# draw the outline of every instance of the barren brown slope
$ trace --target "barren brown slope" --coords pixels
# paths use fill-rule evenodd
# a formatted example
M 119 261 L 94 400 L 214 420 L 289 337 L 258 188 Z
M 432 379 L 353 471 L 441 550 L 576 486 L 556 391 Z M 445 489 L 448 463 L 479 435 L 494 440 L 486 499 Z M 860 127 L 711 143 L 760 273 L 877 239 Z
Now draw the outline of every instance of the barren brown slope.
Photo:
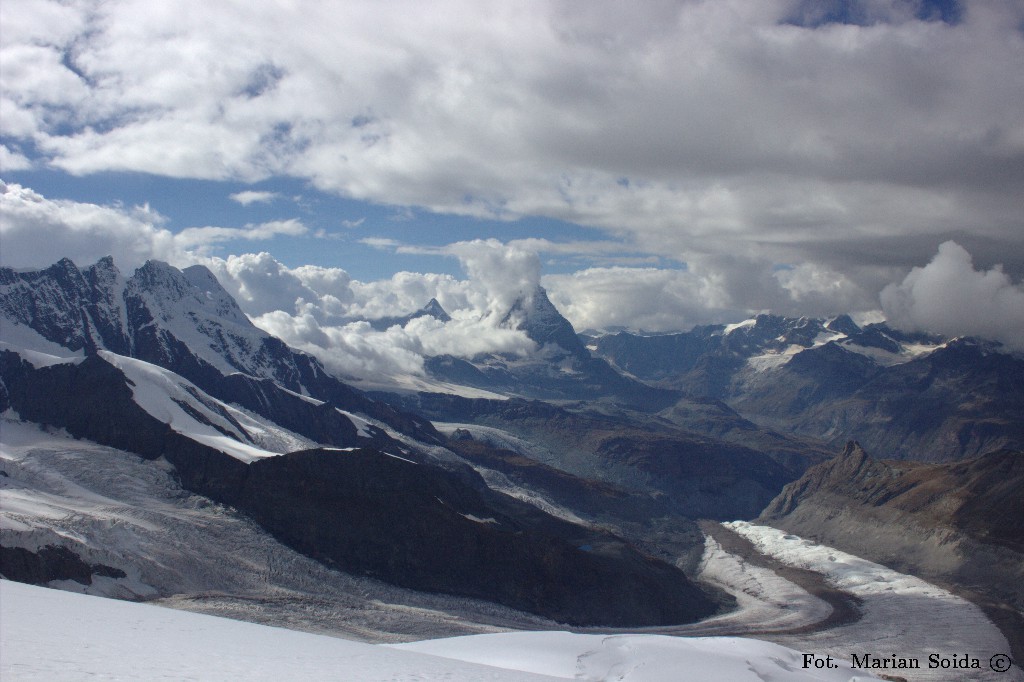
M 871 459 L 858 444 L 851 442 L 840 456 L 809 468 L 801 478 L 791 483 L 762 511 L 761 522 L 807 537 L 909 573 L 957 588 L 982 606 L 998 622 L 1019 655 L 1024 649 L 1024 453 L 1006 450 L 955 463 L 939 464 Z

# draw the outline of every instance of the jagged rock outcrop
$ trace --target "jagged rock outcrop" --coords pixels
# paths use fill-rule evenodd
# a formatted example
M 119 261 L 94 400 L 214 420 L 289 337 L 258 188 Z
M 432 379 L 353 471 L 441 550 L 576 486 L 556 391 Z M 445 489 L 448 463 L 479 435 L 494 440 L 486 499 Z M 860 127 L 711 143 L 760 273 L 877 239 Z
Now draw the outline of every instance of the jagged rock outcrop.
M 69 580 L 85 585 L 91 585 L 94 576 L 114 578 L 123 578 L 127 575 L 119 569 L 101 564 L 89 564 L 67 547 L 59 545 L 48 545 L 33 551 L 19 547 L 0 547 L 0 575 L 9 580 L 31 584 L 44 585 L 52 581 Z

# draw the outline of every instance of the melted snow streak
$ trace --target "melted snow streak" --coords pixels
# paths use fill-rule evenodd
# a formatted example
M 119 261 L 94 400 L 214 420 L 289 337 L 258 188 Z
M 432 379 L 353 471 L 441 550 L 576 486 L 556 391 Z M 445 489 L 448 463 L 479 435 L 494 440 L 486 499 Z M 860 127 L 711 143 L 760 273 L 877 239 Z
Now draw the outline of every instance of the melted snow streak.
M 771 643 L 735 638 L 681 638 L 651 635 L 581 635 L 562 632 L 532 632 L 473 636 L 388 646 L 373 645 L 143 605 L 93 597 L 0 581 L 0 645 L 5 653 L 0 661 L 0 675 L 4 680 L 159 679 L 222 680 L 347 679 L 368 682 L 391 680 L 481 680 L 519 682 L 547 680 L 620 680 L 628 682 L 676 682 L 684 670 L 689 679 L 752 682 L 775 680 L 842 682 L 871 678 L 856 675 L 846 666 L 826 671 L 802 670 L 802 653 Z
M 920 660 L 922 669 L 890 671 L 909 680 L 997 680 L 1005 682 L 1024 679 L 1017 667 L 1007 674 L 989 670 L 989 659 L 996 654 L 1009 654 L 1009 645 L 997 628 L 971 603 L 925 581 L 770 527 L 738 521 L 724 525 L 751 541 L 758 550 L 786 564 L 819 572 L 832 584 L 862 600 L 862 617 L 857 622 L 810 634 L 772 636 L 772 641 L 804 651 L 850 660 L 852 654 L 882 657 L 912 657 Z M 981 670 L 928 669 L 928 656 L 933 653 L 942 656 L 965 655 L 980 660 Z

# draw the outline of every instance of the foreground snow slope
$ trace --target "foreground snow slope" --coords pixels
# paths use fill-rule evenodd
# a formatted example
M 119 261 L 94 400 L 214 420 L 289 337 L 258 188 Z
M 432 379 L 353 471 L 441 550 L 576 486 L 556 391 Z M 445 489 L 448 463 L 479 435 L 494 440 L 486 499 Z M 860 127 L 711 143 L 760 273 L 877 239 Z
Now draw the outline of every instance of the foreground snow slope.
M 508 681 L 548 680 L 553 678 L 501 670 L 356 642 L 145 605 L 83 595 L 4 581 L 0 582 L 0 678 L 6 680 L 160 679 L 195 680 L 429 680 L 452 679 Z
M 539 632 L 473 636 L 388 646 L 361 643 L 161 608 L 0 581 L 0 677 L 5 680 L 162 679 L 223 680 L 343 679 L 370 682 L 377 680 L 479 680 L 519 682 L 561 679 L 650 681 L 712 680 L 761 682 L 767 680 L 845 682 L 875 678 L 854 675 L 848 667 L 828 671 L 802 670 L 800 653 L 774 644 L 736 638 L 680 638 L 640 635 L 606 636 Z
M 461 637 L 390 646 L 398 649 L 421 652 L 510 669 L 553 675 L 558 678 L 593 681 L 650 682 L 723 681 L 839 681 L 872 680 L 876 678 L 850 668 L 849 664 L 839 660 L 836 670 L 803 669 L 801 653 L 769 642 L 732 637 L 686 638 L 658 635 L 588 635 L 563 632 L 523 632 Z

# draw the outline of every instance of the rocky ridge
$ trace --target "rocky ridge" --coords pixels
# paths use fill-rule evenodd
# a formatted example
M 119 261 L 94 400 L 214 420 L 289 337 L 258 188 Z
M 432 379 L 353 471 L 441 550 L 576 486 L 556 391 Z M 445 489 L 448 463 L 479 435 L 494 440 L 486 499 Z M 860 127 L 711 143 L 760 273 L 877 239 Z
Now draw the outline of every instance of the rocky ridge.
M 970 591 L 997 619 L 1010 619 L 1009 630 L 1022 632 L 1024 605 L 1024 451 L 1002 450 L 959 462 L 941 464 L 873 459 L 858 443 L 850 442 L 839 456 L 809 468 L 802 477 L 791 483 L 764 509 L 758 521 L 912 574 Z

